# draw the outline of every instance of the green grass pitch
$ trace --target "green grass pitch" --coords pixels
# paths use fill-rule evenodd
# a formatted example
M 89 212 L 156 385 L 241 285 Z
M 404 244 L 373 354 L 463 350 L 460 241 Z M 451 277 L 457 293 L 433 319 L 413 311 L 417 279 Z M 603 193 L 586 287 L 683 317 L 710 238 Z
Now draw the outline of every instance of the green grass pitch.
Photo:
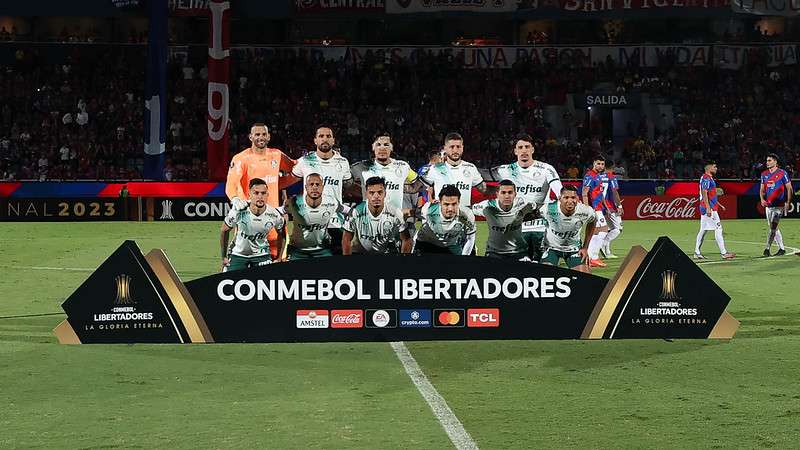
M 217 269 L 218 223 L 0 224 L 0 448 L 341 448 L 449 448 L 450 441 L 388 344 L 109 345 L 61 346 L 50 331 L 64 318 L 59 305 L 124 239 L 135 239 L 144 252 L 163 247 L 184 281 L 206 275 Z M 760 259 L 765 237 L 764 220 L 724 221 L 728 248 L 740 256 L 734 261 L 720 261 L 711 232 L 707 237 L 703 252 L 713 260 L 701 267 L 733 298 L 728 310 L 743 323 L 733 341 L 515 341 L 417 342 L 407 344 L 425 374 L 481 448 L 798 448 L 800 434 L 800 256 Z M 666 234 L 689 253 L 693 246 L 697 222 L 628 222 L 613 248 L 622 257 L 633 244 L 649 248 L 658 236 Z M 800 221 L 783 221 L 784 240 L 793 252 L 800 246 Z M 617 260 L 597 273 L 610 278 L 622 260 Z

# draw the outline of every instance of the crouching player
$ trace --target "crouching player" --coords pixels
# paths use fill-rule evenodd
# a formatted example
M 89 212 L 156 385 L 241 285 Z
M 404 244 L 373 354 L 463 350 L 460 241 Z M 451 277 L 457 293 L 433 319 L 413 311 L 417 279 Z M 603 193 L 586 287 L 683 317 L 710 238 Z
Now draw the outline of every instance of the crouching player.
M 472 210 L 475 216 L 485 217 L 488 227 L 489 233 L 486 246 L 485 257 L 531 261 L 528 253 L 529 245 L 522 232 L 522 222 L 534 219 L 536 214 L 536 204 L 528 201 L 517 195 L 516 187 L 512 180 L 504 179 L 498 185 L 497 199 L 485 200 L 472 206 Z
M 265 265 L 271 263 L 270 242 L 266 239 L 273 229 L 278 232 L 276 240 L 274 244 L 277 248 L 277 260 L 284 260 L 284 233 L 285 221 L 283 215 L 277 210 L 266 203 L 268 192 L 266 181 L 259 178 L 252 178 L 249 183 L 249 205 L 243 209 L 231 209 L 223 222 L 220 241 L 222 261 L 222 271 L 224 272 Z M 232 229 L 236 229 L 234 241 L 232 247 L 228 249 L 229 233 Z
M 583 272 L 589 272 L 588 257 L 588 245 L 594 234 L 596 215 L 593 208 L 578 202 L 577 188 L 568 184 L 562 188 L 559 201 L 542 206 L 539 210 L 542 218 L 547 222 L 544 243 L 542 263 L 557 266 L 562 258 L 568 267 Z M 581 244 L 581 230 L 586 226 L 583 242 Z
M 410 254 L 413 244 L 402 212 L 400 208 L 386 203 L 386 196 L 385 179 L 377 177 L 372 177 L 366 180 L 366 199 L 352 209 L 343 226 L 342 253 L 347 256 L 354 254 L 396 254 L 398 247 L 403 254 Z
M 297 194 L 286 201 L 285 211 L 292 215 L 294 224 L 289 240 L 288 251 L 288 260 L 295 260 L 332 256 L 331 238 L 327 229 L 333 219 L 341 224 L 344 220 L 343 215 L 348 209 L 332 197 L 323 198 L 324 183 L 320 173 L 309 173 L 305 179 L 305 194 Z
M 440 190 L 438 203 L 428 203 L 423 206 L 421 213 L 423 223 L 419 231 L 414 238 L 414 251 L 420 254 L 434 254 L 438 253 L 462 255 L 471 255 L 474 247 L 476 234 L 475 219 L 470 209 L 460 205 L 461 191 L 453 185 L 446 185 Z

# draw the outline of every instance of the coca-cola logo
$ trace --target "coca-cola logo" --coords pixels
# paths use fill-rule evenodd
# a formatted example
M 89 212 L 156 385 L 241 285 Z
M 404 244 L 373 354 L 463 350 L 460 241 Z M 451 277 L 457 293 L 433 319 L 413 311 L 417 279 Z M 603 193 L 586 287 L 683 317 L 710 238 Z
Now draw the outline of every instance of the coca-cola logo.
M 331 310 L 331 328 L 362 328 L 364 323 L 364 316 L 362 310 Z
M 692 219 L 697 217 L 697 198 L 677 197 L 668 200 L 660 201 L 653 200 L 651 197 L 646 197 L 638 203 L 636 210 L 636 218 L 641 219 Z

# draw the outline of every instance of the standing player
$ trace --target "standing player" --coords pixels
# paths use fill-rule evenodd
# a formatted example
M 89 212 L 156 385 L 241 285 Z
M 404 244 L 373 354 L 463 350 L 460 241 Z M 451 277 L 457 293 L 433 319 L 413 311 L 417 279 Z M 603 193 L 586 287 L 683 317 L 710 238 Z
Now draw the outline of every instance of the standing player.
M 447 185 L 441 189 L 438 203 L 428 203 L 423 206 L 421 213 L 423 223 L 419 231 L 414 238 L 414 250 L 421 254 L 433 254 L 440 253 L 444 254 L 471 255 L 474 247 L 476 231 L 475 218 L 471 210 L 460 205 L 460 191 L 455 186 Z
M 250 202 L 247 208 L 241 210 L 231 209 L 225 218 L 221 230 L 221 236 L 220 240 L 223 272 L 237 270 L 269 264 L 273 261 L 270 252 L 270 244 L 267 239 L 268 233 L 273 229 L 278 230 L 276 244 L 279 260 L 283 260 L 284 236 L 285 222 L 281 213 L 267 203 L 268 189 L 266 182 L 258 178 L 252 178 L 249 183 L 249 194 Z M 229 252 L 228 245 L 229 231 L 236 228 L 235 240 Z
M 434 197 L 438 198 L 441 189 L 446 185 L 453 185 L 461 191 L 460 204 L 468 208 L 472 203 L 472 187 L 487 195 L 491 190 L 485 183 L 481 175 L 474 164 L 461 160 L 464 151 L 463 138 L 459 133 L 448 133 L 445 138 L 444 147 L 444 161 L 438 164 L 433 165 L 422 178 L 423 182 L 434 188 Z
M 780 256 L 786 254 L 781 232 L 778 228 L 780 219 L 788 213 L 788 208 L 791 203 L 793 196 L 792 184 L 786 172 L 777 166 L 779 161 L 777 154 L 771 153 L 766 158 L 767 169 L 761 175 L 760 196 L 761 204 L 765 209 L 769 230 L 766 245 L 763 256 L 770 257 L 770 250 L 773 240 L 777 242 L 779 249 L 774 256 Z
M 532 137 L 526 134 L 521 134 L 516 137 L 514 144 L 514 153 L 517 158 L 517 162 L 497 167 L 495 170 L 500 180 L 510 179 L 516 187 L 518 196 L 528 202 L 538 205 L 543 205 L 551 201 L 550 193 L 553 192 L 556 199 L 561 191 L 562 184 L 556 171 L 551 165 L 533 159 L 534 149 Z M 522 229 L 523 236 L 527 244 L 528 257 L 534 261 L 540 261 L 542 244 L 546 223 L 540 218 L 523 224 Z
M 344 207 L 339 203 L 330 200 L 324 201 L 322 196 L 323 188 L 323 179 L 318 173 L 311 173 L 306 176 L 305 187 L 305 195 L 296 195 L 287 200 L 285 210 L 292 215 L 294 224 L 289 240 L 288 251 L 289 260 L 305 259 L 319 257 L 334 256 L 331 247 L 331 239 L 327 228 L 333 217 L 343 223 Z
M 400 252 L 404 254 L 410 254 L 413 244 L 401 211 L 398 207 L 393 207 L 385 202 L 386 192 L 384 179 L 377 177 L 370 177 L 366 182 L 367 190 L 366 195 L 367 199 L 352 209 L 343 226 L 342 249 L 344 255 L 361 254 L 381 254 L 396 253 L 399 241 Z
M 296 179 L 289 174 L 295 162 L 280 150 L 268 146 L 271 137 L 267 126 L 263 123 L 256 123 L 251 126 L 249 137 L 251 146 L 234 156 L 228 172 L 225 191 L 227 196 L 232 203 L 233 208 L 238 210 L 246 208 L 249 197 L 249 184 L 252 179 L 259 178 L 266 182 L 268 187 L 268 193 L 267 204 L 276 209 L 280 204 L 279 195 L 282 189 L 294 183 Z M 269 239 L 273 259 L 277 261 L 277 234 L 274 230 L 270 232 Z
M 393 147 L 389 133 L 381 132 L 376 135 L 372 145 L 372 149 L 374 156 L 374 160 L 367 160 L 356 163 L 351 168 L 354 183 L 360 185 L 362 198 L 366 200 L 366 180 L 375 176 L 384 178 L 386 185 L 386 202 L 396 207 L 402 208 L 404 190 L 418 188 L 417 173 L 404 161 L 391 158 Z
M 557 266 L 562 258 L 569 268 L 582 272 L 589 273 L 588 256 L 588 244 L 593 235 L 596 218 L 595 210 L 583 203 L 578 203 L 578 195 L 576 186 L 567 185 L 562 188 L 559 201 L 542 206 L 539 211 L 541 216 L 547 224 L 542 263 Z M 581 244 L 581 232 L 585 225 L 586 229 L 584 235 L 583 244 Z
M 619 193 L 619 187 L 618 180 L 613 170 L 614 164 L 610 159 L 606 164 L 608 184 L 605 190 L 605 204 L 609 229 L 601 247 L 601 251 L 606 259 L 614 259 L 619 258 L 611 252 L 611 242 L 621 234 L 623 228 L 622 223 L 622 217 L 624 212 Z
M 332 129 L 326 126 L 321 126 L 317 128 L 314 140 L 316 151 L 307 154 L 298 160 L 292 171 L 292 175 L 302 178 L 305 186 L 308 176 L 313 173 L 321 175 L 323 180 L 323 202 L 330 204 L 335 203 L 342 204 L 342 186 L 353 181 L 348 160 L 333 149 L 335 141 Z M 340 254 L 341 250 L 342 233 L 341 229 L 342 223 L 338 217 L 332 217 L 328 229 L 331 239 L 331 249 L 334 254 Z M 308 193 L 304 191 L 304 195 Z
M 605 187 L 609 186 L 608 176 L 605 170 L 605 160 L 603 156 L 599 155 L 593 159 L 593 165 L 592 169 L 588 171 L 584 177 L 582 191 L 582 197 L 583 203 L 590 206 L 595 211 L 596 221 L 595 220 L 594 234 L 591 238 L 588 249 L 590 267 L 606 267 L 607 265 L 599 259 L 599 253 L 608 232 L 608 227 L 604 211 L 605 207 Z
M 716 183 L 713 177 L 717 171 L 717 164 L 709 162 L 704 165 L 704 173 L 700 179 L 699 188 L 699 195 L 700 229 L 696 238 L 696 244 L 694 254 L 694 258 L 700 260 L 708 259 L 701 252 L 701 248 L 706 231 L 713 230 L 715 235 L 715 239 L 723 259 L 732 259 L 736 254 L 730 253 L 726 250 L 723 235 L 721 221 L 718 214 L 717 209 L 722 206 L 718 202 L 717 196 Z
M 536 205 L 517 196 L 516 186 L 510 179 L 504 179 L 499 184 L 497 198 L 480 202 L 472 207 L 474 215 L 484 217 L 487 222 L 489 233 L 486 247 L 485 256 L 499 258 L 519 260 L 531 260 L 528 256 L 528 245 L 522 233 L 522 223 L 527 219 L 533 219 L 536 209 Z

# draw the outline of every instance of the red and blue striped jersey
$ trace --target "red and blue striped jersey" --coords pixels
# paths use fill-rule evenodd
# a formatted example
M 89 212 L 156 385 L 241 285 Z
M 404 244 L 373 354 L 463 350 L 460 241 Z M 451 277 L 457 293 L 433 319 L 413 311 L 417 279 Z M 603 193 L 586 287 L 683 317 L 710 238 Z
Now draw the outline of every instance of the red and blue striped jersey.
M 598 173 L 592 169 L 587 172 L 583 180 L 583 187 L 589 187 L 588 197 L 591 207 L 596 211 L 602 211 L 604 208 L 605 196 L 605 192 L 608 186 L 608 176 L 605 172 L 601 173 Z
M 698 207 L 701 214 L 706 214 L 707 210 L 703 201 L 702 192 L 706 190 L 709 205 L 710 205 L 712 211 L 718 211 L 718 201 L 717 196 L 716 183 L 712 176 L 704 173 L 700 180 L 699 187 L 700 191 L 699 198 L 699 203 Z
M 761 174 L 761 184 L 765 189 L 765 199 L 770 207 L 779 207 L 784 206 L 787 196 L 787 192 L 786 185 L 791 182 L 786 172 L 782 169 L 779 168 L 773 172 L 766 170 Z
M 605 207 L 608 211 L 615 212 L 617 211 L 617 207 L 614 203 L 614 198 L 612 192 L 614 190 L 619 190 L 618 180 L 615 174 L 610 171 L 606 171 L 608 182 L 606 187 L 604 190 L 605 203 Z

